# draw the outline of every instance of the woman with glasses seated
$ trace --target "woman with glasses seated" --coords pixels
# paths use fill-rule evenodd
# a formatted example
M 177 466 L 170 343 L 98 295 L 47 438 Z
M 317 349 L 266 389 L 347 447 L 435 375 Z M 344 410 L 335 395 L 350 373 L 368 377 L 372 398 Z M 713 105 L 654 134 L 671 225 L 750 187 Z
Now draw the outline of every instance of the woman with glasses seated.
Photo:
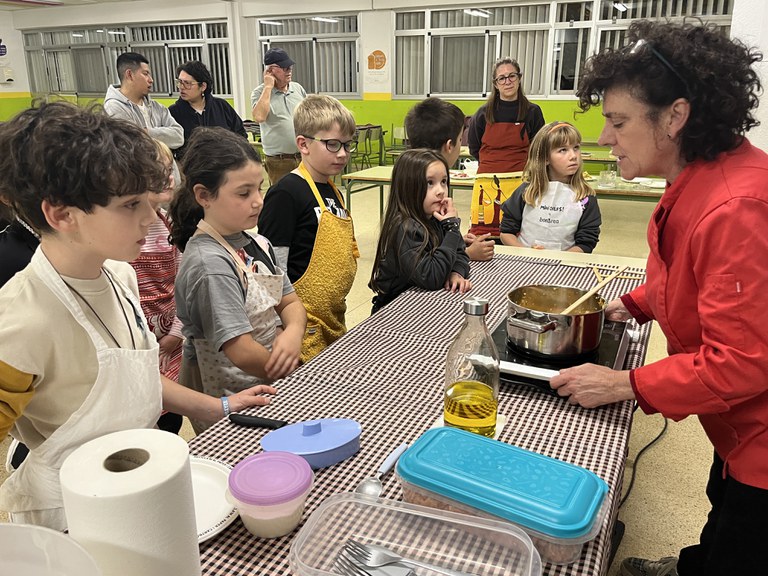
M 177 67 L 176 74 L 177 78 L 176 85 L 179 91 L 179 99 L 168 108 L 173 118 L 184 128 L 184 141 L 188 141 L 193 130 L 200 126 L 219 126 L 227 129 L 246 138 L 247 134 L 243 125 L 243 121 L 231 105 L 226 100 L 212 96 L 213 80 L 210 72 L 201 61 L 189 61 Z M 181 147 L 174 151 L 175 158 L 180 158 L 185 148 Z
M 768 156 L 745 139 L 745 132 L 758 124 L 755 117 L 761 85 L 754 65 L 763 56 L 711 25 L 673 24 L 637 21 L 628 28 L 628 47 L 602 51 L 587 62 L 577 91 L 582 111 L 601 103 L 605 124 L 598 143 L 612 148 L 623 177 L 663 176 L 668 185 L 650 220 L 647 237 L 650 248 L 645 284 L 607 305 L 606 317 L 611 320 L 657 321 L 667 340 L 669 357 L 630 371 L 616 371 L 589 364 L 563 370 L 550 381 L 559 394 L 584 407 L 594 407 L 631 399 L 647 414 L 659 413 L 676 421 L 696 414 L 715 450 L 706 492 L 712 506 L 698 544 L 681 549 L 679 556 L 653 561 L 630 557 L 622 562 L 622 576 L 728 576 L 765 574 L 768 570 L 768 431 L 768 310 L 766 253 L 768 245 Z
M 493 88 L 489 94 L 488 101 L 474 115 L 469 126 L 468 143 L 470 154 L 479 160 L 478 173 L 492 173 L 522 171 L 528 158 L 528 150 L 531 140 L 545 123 L 540 107 L 526 99 L 521 84 L 522 76 L 519 64 L 508 56 L 495 61 L 492 73 Z

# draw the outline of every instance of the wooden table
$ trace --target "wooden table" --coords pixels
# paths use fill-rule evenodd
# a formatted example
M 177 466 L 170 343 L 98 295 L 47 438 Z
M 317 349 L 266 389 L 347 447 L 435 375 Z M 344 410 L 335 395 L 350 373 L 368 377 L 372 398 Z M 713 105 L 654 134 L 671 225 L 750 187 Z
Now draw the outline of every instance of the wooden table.
M 376 166 L 371 168 L 342 175 L 342 180 L 346 190 L 346 205 L 351 208 L 351 198 L 352 194 L 373 188 L 379 188 L 379 195 L 380 215 L 383 214 L 384 202 L 384 188 L 390 185 L 393 166 Z M 665 190 L 628 182 L 618 179 L 614 187 L 607 189 L 597 188 L 597 179 L 588 182 L 595 188 L 598 198 L 608 198 L 622 200 L 632 200 L 657 203 Z M 454 177 L 450 182 L 449 193 L 451 197 L 455 189 L 473 190 L 474 178 L 459 179 Z M 656 179 L 647 179 L 655 185 L 662 180 Z
M 446 351 L 463 321 L 462 302 L 466 296 L 441 290 L 433 292 L 411 289 L 365 321 L 290 376 L 276 383 L 279 392 L 270 406 L 248 412 L 291 422 L 327 417 L 353 418 L 362 424 L 361 451 L 343 462 L 315 472 L 315 484 L 307 500 L 306 515 L 311 514 L 329 495 L 352 490 L 364 478 L 370 476 L 394 446 L 417 439 L 442 413 Z M 632 416 L 632 403 L 627 401 L 592 410 L 572 406 L 562 399 L 524 386 L 504 384 L 500 392 L 499 410 L 509 421 L 500 434 L 499 440 L 585 467 L 604 479 L 609 485 L 608 502 L 610 509 L 595 539 L 584 546 L 580 560 L 565 566 L 545 565 L 546 576 L 598 576 L 607 574 L 613 529 L 620 499 Z M 490 299 L 489 326 L 493 330 L 506 316 L 505 294 L 516 286 L 538 283 L 565 283 L 587 289 L 596 283 L 592 265 L 601 266 L 606 272 L 620 265 L 630 264 L 631 277 L 617 279 L 600 293 L 610 300 L 642 282 L 644 260 L 589 254 L 544 251 L 500 246 L 498 255 L 488 262 L 472 262 L 473 295 Z M 239 520 L 201 546 L 201 561 L 204 575 L 239 574 L 290 574 L 288 555 L 295 532 L 279 539 L 265 540 L 252 537 Z M 191 454 L 235 464 L 249 455 L 260 452 L 259 441 L 268 430 L 239 427 L 224 419 L 190 442 Z M 651 323 L 641 327 L 631 324 L 639 336 L 630 346 L 624 368 L 642 366 Z M 402 499 L 402 492 L 394 473 L 384 478 L 383 498 Z M 336 554 L 344 542 L 330 534 L 329 555 Z

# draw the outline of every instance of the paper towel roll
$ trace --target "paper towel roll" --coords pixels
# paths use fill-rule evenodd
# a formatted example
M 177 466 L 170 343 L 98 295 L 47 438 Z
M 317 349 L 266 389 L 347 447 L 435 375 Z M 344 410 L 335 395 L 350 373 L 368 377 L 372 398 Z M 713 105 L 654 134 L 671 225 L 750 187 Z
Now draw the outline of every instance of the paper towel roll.
M 143 429 L 117 432 L 93 440 L 76 449 L 64 462 L 60 474 L 64 506 L 70 535 L 92 555 L 105 576 L 197 576 L 201 573 L 189 455 L 186 442 L 176 435 L 156 429 Z

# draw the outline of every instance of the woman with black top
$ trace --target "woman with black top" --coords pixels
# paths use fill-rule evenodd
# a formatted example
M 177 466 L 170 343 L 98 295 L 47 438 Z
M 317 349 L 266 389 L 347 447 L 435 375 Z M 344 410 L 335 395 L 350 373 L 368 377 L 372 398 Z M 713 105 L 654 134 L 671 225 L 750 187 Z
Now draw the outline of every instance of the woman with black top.
M 493 89 L 488 97 L 488 101 L 473 116 L 469 127 L 468 142 L 470 153 L 479 160 L 478 173 L 501 173 L 522 171 L 528 158 L 528 150 L 531 140 L 545 123 L 540 107 L 527 99 L 522 91 L 521 80 L 522 76 L 519 64 L 508 56 L 495 61 L 493 72 Z

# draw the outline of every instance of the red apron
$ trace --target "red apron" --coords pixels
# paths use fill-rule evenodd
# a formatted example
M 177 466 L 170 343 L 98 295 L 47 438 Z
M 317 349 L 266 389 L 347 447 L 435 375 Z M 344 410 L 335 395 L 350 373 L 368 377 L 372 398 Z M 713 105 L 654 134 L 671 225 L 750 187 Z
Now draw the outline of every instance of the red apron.
M 481 147 L 479 153 L 479 159 L 478 174 L 493 173 L 502 173 L 522 171 L 528 158 L 528 151 L 530 143 L 524 122 L 496 122 L 492 124 L 487 124 L 481 140 Z

